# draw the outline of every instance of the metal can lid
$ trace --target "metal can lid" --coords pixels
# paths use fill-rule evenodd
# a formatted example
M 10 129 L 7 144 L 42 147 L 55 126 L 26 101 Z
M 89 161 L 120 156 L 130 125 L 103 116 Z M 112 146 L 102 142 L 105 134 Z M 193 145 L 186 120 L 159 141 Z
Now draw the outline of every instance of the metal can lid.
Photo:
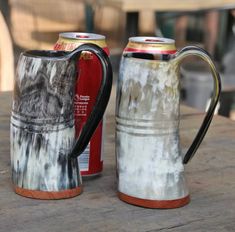
M 76 39 L 89 40 L 87 41 L 92 40 L 105 40 L 105 36 L 98 34 L 93 33 L 77 32 L 62 32 L 64 33 L 60 33 L 59 36 L 60 37 L 68 39 Z
M 175 44 L 175 40 L 166 38 L 156 37 L 130 37 L 129 40 L 131 42 L 141 43 L 150 44 Z

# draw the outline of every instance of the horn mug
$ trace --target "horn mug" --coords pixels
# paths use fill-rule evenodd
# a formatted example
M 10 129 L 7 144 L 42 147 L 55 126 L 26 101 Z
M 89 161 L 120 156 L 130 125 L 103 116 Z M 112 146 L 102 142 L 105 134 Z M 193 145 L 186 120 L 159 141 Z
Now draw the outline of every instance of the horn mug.
M 116 110 L 116 151 L 118 186 L 118 195 L 120 199 L 128 203 L 140 206 L 152 208 L 174 208 L 183 206 L 189 202 L 189 192 L 186 184 L 184 172 L 184 166 L 193 156 L 198 148 L 206 133 L 214 114 L 214 111 L 218 101 L 221 89 L 221 84 L 220 77 L 208 53 L 199 47 L 191 46 L 186 47 L 178 52 L 175 46 L 175 41 L 170 39 L 154 37 L 134 37 L 129 39 L 129 42 L 123 53 L 117 87 Z M 179 121 L 180 85 L 178 72 L 181 61 L 190 55 L 195 55 L 200 57 L 209 64 L 212 74 L 214 82 L 214 89 L 209 108 L 201 126 L 192 144 L 184 157 L 182 157 L 179 140 Z
M 15 193 L 26 197 L 44 199 L 57 199 L 74 197 L 82 192 L 82 182 L 78 164 L 77 157 L 86 147 L 92 135 L 103 116 L 105 110 L 110 96 L 112 81 L 112 68 L 108 57 L 102 49 L 93 44 L 83 44 L 72 52 L 56 51 L 39 51 L 35 50 L 23 52 L 20 56 L 16 72 L 10 128 L 12 177 Z M 77 73 L 77 62 L 82 51 L 92 52 L 97 56 L 101 64 L 103 73 L 101 83 L 94 107 L 91 113 L 83 127 L 79 137 L 75 140 L 75 131 L 73 109 L 73 103 Z

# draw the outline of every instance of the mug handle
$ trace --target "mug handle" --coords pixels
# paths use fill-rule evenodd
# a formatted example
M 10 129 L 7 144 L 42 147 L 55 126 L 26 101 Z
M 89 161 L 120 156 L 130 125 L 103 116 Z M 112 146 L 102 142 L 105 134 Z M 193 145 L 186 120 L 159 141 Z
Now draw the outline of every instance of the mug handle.
M 175 58 L 177 63 L 180 64 L 183 59 L 188 56 L 194 55 L 199 57 L 206 61 L 210 68 L 213 77 L 214 85 L 213 91 L 213 95 L 211 99 L 209 107 L 203 121 L 199 130 L 197 134 L 187 152 L 183 159 L 183 163 L 186 164 L 189 162 L 194 155 L 201 143 L 208 129 L 213 117 L 216 106 L 218 102 L 221 91 L 221 79 L 219 74 L 209 54 L 203 49 L 199 47 L 195 46 L 186 46 L 180 51 L 175 54 L 174 58 Z
M 102 78 L 100 87 L 99 91 L 97 95 L 96 102 L 86 122 L 83 127 L 79 136 L 76 140 L 69 154 L 68 158 L 76 158 L 84 151 L 88 144 L 92 136 L 103 116 L 109 100 L 112 87 L 112 76 L 113 76 L 111 64 L 107 55 L 103 50 L 103 49 L 94 44 L 88 43 L 80 46 L 73 51 L 69 53 L 70 59 L 75 59 L 77 60 L 80 56 L 81 52 L 86 51 L 90 52 L 97 56 L 101 64 L 102 68 Z

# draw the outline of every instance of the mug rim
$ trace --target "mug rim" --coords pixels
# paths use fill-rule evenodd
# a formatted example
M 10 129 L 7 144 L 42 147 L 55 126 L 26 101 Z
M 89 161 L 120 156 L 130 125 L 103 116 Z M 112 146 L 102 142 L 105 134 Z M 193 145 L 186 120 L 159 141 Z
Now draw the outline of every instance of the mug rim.
M 22 51 L 22 55 L 33 58 L 39 58 L 56 59 L 63 59 L 70 53 L 65 51 L 49 50 L 28 50 L 23 52 Z

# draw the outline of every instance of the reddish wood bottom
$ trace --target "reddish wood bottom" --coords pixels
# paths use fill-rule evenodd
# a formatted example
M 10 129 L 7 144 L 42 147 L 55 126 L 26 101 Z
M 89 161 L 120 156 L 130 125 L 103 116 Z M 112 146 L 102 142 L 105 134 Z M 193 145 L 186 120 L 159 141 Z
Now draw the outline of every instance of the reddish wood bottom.
M 190 202 L 190 197 L 189 195 L 183 198 L 174 200 L 149 200 L 133 197 L 120 192 L 118 192 L 118 197 L 122 200 L 130 204 L 131 204 L 148 208 L 159 208 L 166 209 L 182 207 Z
M 51 191 L 42 191 L 25 189 L 18 187 L 14 186 L 14 189 L 16 193 L 22 196 L 30 198 L 50 200 L 58 199 L 62 199 L 71 198 L 76 196 L 82 193 L 82 186 L 72 189 L 67 190 L 50 192 Z

